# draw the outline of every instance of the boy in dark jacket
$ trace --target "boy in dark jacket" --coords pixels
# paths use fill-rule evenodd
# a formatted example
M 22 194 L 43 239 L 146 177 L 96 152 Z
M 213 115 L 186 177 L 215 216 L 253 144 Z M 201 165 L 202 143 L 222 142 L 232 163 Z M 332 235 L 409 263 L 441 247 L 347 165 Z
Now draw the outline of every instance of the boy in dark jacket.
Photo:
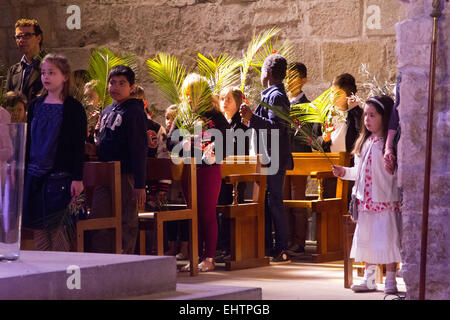
M 257 130 L 258 134 L 261 129 L 268 129 L 267 139 L 258 139 L 259 148 L 257 149 L 265 153 L 270 159 L 272 169 L 277 164 L 274 162 L 278 161 L 278 169 L 276 173 L 267 175 L 266 212 L 265 231 L 266 250 L 269 255 L 271 251 L 274 258 L 271 262 L 282 263 L 290 261 L 285 251 L 288 245 L 288 234 L 286 216 L 284 212 L 283 197 L 283 188 L 286 171 L 293 169 L 293 164 L 291 138 L 291 131 L 288 123 L 276 116 L 275 111 L 260 104 L 253 113 L 248 105 L 242 104 L 240 109 L 240 113 L 243 121 L 249 121 L 249 127 Z M 290 107 L 290 103 L 285 91 L 283 80 L 285 78 L 287 69 L 287 63 L 285 58 L 277 54 L 273 54 L 265 59 L 261 72 L 261 83 L 266 89 L 261 94 L 262 101 L 274 108 L 282 109 L 283 113 L 289 112 Z M 272 221 L 275 229 L 275 248 L 272 248 L 271 229 Z M 274 134 L 273 130 L 278 130 L 279 134 L 279 141 L 272 141 L 271 135 Z M 278 144 L 278 155 L 272 152 L 276 144 Z
M 100 117 L 99 136 L 97 151 L 100 161 L 120 161 L 121 165 L 122 197 L 122 239 L 123 253 L 128 254 L 134 253 L 138 232 L 138 208 L 143 206 L 145 202 L 146 163 L 147 153 L 147 121 L 142 100 L 132 98 L 131 94 L 135 84 L 135 75 L 130 67 L 120 65 L 113 68 L 108 77 L 108 87 L 110 95 L 114 100 L 113 104 L 104 109 Z M 96 188 L 92 212 L 97 216 L 108 216 L 111 212 L 109 204 L 109 191 Z M 95 247 L 100 244 L 93 239 L 91 244 Z M 101 248 L 102 252 L 106 249 Z

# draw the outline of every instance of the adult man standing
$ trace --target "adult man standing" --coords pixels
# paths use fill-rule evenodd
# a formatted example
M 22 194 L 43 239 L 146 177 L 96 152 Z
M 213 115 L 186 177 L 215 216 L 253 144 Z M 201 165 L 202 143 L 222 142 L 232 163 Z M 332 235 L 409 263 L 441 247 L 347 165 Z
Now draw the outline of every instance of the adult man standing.
M 6 91 L 15 91 L 23 93 L 27 98 L 28 101 L 33 100 L 41 90 L 42 86 L 40 68 L 40 60 L 43 56 L 41 49 L 43 38 L 43 33 L 37 20 L 21 19 L 15 23 L 15 37 L 18 48 L 23 55 L 21 60 L 10 68 L 7 75 Z

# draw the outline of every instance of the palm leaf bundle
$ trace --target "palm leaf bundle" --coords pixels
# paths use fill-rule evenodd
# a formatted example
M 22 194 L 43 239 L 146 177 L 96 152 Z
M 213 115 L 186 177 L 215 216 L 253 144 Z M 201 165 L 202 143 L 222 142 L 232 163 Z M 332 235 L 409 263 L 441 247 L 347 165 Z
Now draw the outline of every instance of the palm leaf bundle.
M 314 130 L 312 125 L 308 125 L 309 123 L 304 120 L 303 122 L 296 117 L 291 115 L 289 112 L 285 112 L 281 107 L 271 106 L 261 100 L 260 104 L 265 107 L 272 110 L 278 118 L 282 119 L 285 125 L 296 130 L 293 138 L 302 142 L 306 145 L 308 145 L 324 154 L 325 156 L 332 166 L 334 165 L 331 160 L 327 155 L 317 134 Z
M 112 68 L 119 65 L 125 65 L 131 67 L 136 74 L 137 69 L 137 65 L 135 57 L 131 55 L 121 56 L 116 55 L 105 47 L 101 47 L 94 50 L 91 54 L 87 71 L 88 71 L 88 80 L 97 80 L 98 84 L 95 88 L 100 100 L 100 113 L 106 106 L 111 105 L 113 101 L 108 92 L 108 76 Z
M 245 86 L 248 74 L 252 66 L 259 65 L 255 64 L 255 60 L 258 54 L 263 47 L 267 42 L 270 39 L 277 34 L 281 30 L 278 28 L 272 28 L 256 35 L 254 31 L 252 39 L 247 48 L 246 52 L 243 52 L 243 57 L 241 61 L 240 71 L 241 81 L 241 86 L 240 88 L 242 92 L 245 92 Z M 262 58 L 258 58 L 258 62 L 259 60 Z
M 199 74 L 205 76 L 208 80 L 213 94 L 219 95 L 222 89 L 235 84 L 239 79 L 240 76 L 238 67 L 240 62 L 230 56 L 226 54 L 222 54 L 218 57 L 214 58 L 211 54 L 209 58 L 199 53 L 198 54 L 197 63 L 197 67 Z
M 386 95 L 395 100 L 395 89 L 396 83 L 390 83 L 385 79 L 384 83 L 375 76 L 370 73 L 366 64 L 362 63 L 358 73 L 364 77 L 365 79 L 362 85 L 366 94 L 364 101 L 371 97 L 375 96 Z
M 291 46 L 287 40 L 280 45 L 278 42 L 278 36 L 272 37 L 267 40 L 257 53 L 254 60 L 252 64 L 259 74 L 265 59 L 269 56 L 273 54 L 278 54 L 282 56 L 287 60 L 288 64 L 294 60 L 294 51 L 292 45 Z
M 146 63 L 149 69 L 149 72 L 156 85 L 166 99 L 172 104 L 178 105 L 181 101 L 180 99 L 181 95 L 181 87 L 186 76 L 186 67 L 182 64 L 179 63 L 176 57 L 164 53 L 160 53 L 153 59 L 148 59 Z
M 300 104 L 292 106 L 290 116 L 296 120 L 302 123 L 318 123 L 325 124 L 329 119 L 330 112 L 333 110 L 333 105 L 338 99 L 342 97 L 342 94 L 335 90 L 329 88 L 313 101 L 309 103 Z

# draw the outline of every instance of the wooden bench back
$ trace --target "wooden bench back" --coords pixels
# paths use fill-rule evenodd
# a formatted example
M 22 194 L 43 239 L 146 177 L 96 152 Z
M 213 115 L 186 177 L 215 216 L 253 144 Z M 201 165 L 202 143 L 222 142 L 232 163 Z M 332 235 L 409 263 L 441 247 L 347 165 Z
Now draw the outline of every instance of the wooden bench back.
M 311 176 L 311 178 L 319 181 L 318 189 L 319 199 L 320 201 L 322 198 L 323 187 L 322 183 L 324 178 L 333 178 L 332 169 L 332 165 L 346 166 L 350 166 L 350 156 L 348 152 L 334 153 L 327 153 L 325 154 L 317 152 L 310 153 L 292 153 L 294 162 L 294 169 L 286 171 L 286 175 L 304 175 Z M 345 203 L 347 202 L 347 193 L 348 195 L 347 186 L 348 182 L 338 179 L 337 178 L 336 193 L 336 198 L 344 199 Z
M 85 162 L 83 170 L 83 183 L 86 195 L 88 207 L 92 206 L 94 187 L 107 187 L 110 189 L 112 197 L 112 214 L 116 217 L 121 217 L 121 174 L 120 163 L 119 161 L 101 162 L 96 161 L 94 162 Z
M 329 160 L 335 165 L 348 166 L 348 159 L 349 161 L 348 153 L 344 152 L 340 153 L 326 153 L 326 157 L 323 153 L 315 152 L 309 153 L 292 153 L 293 158 L 294 162 L 294 169 L 286 171 L 286 175 L 310 175 L 311 172 L 330 171 L 333 169 Z M 327 156 L 329 159 L 328 161 Z
M 261 173 L 261 164 L 259 160 L 258 156 L 227 156 L 222 163 L 222 179 L 230 175 L 242 174 L 246 174 Z

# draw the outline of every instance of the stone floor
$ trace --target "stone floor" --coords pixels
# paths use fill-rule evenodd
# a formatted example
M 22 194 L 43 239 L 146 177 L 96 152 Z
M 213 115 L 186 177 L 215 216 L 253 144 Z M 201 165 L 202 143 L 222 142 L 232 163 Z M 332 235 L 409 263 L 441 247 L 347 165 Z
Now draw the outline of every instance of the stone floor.
M 299 262 L 293 262 L 289 264 L 281 265 L 272 265 L 265 267 L 234 271 L 225 271 L 223 267 L 218 266 L 215 271 L 206 273 L 200 273 L 198 277 L 191 277 L 186 273 L 178 273 L 177 278 L 177 284 L 193 284 L 218 285 L 238 286 L 249 287 L 258 287 L 262 288 L 262 300 L 269 300 L 382 300 L 386 297 L 383 292 L 384 284 L 378 284 L 378 291 L 370 293 L 355 293 L 349 289 L 345 289 L 343 282 L 344 273 L 342 260 L 330 263 L 322 264 L 315 264 Z M 402 278 L 397 278 L 398 288 L 401 294 L 404 295 L 406 288 Z M 359 279 L 355 270 L 353 276 L 356 283 Z M 391 299 L 396 298 L 395 296 L 387 296 L 386 299 Z

